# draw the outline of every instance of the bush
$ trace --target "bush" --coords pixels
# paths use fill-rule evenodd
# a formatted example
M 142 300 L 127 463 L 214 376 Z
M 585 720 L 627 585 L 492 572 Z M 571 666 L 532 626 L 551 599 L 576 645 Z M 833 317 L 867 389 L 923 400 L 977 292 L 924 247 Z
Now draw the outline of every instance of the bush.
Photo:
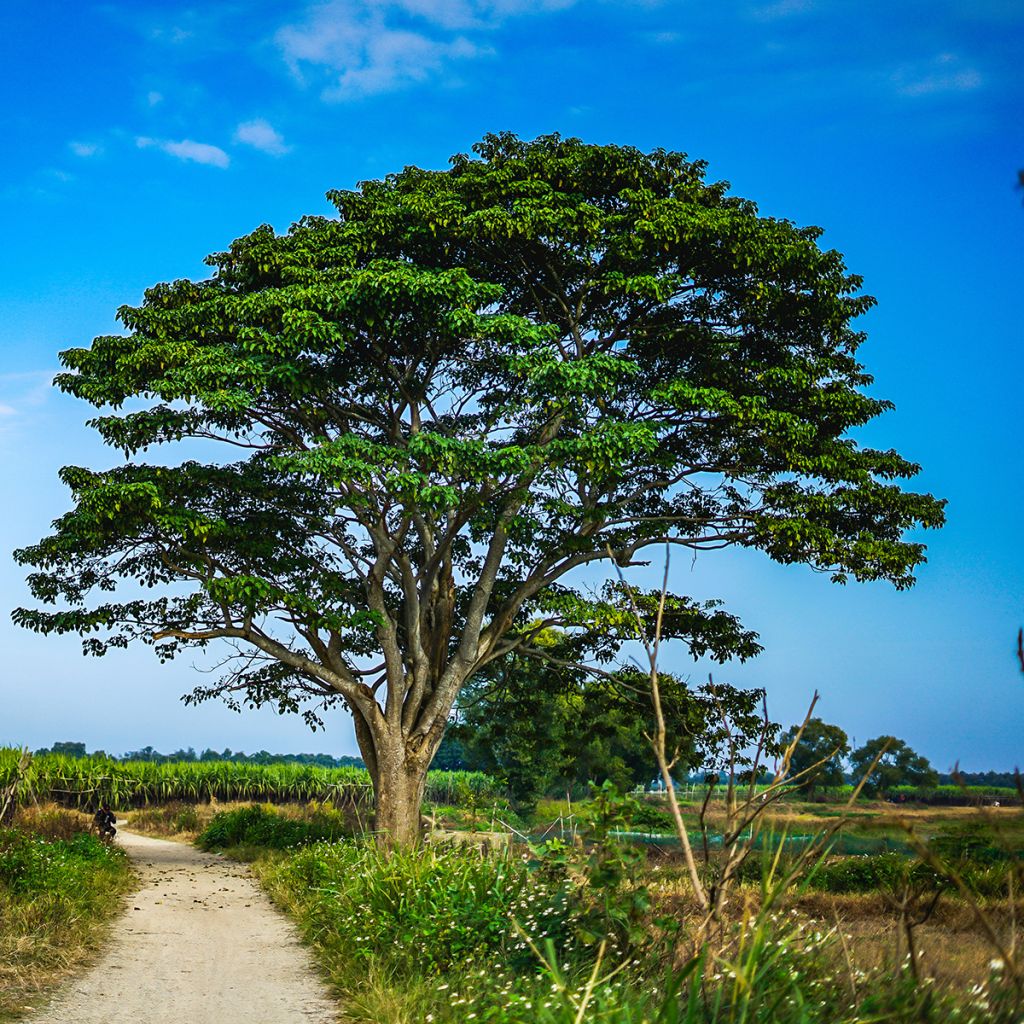
M 869 856 L 848 856 L 830 861 L 820 866 L 810 879 L 811 888 L 838 893 L 896 892 L 908 884 L 923 892 L 949 888 L 951 884 L 926 864 L 897 853 L 883 853 Z
M 340 812 L 323 809 L 315 811 L 306 819 L 289 817 L 275 811 L 268 805 L 254 805 L 216 814 L 196 840 L 196 845 L 207 851 L 239 846 L 254 846 L 280 850 L 343 837 L 347 831 L 346 820 Z
M 627 818 L 629 826 L 638 831 L 648 831 L 658 833 L 669 833 L 673 831 L 674 826 L 671 814 L 666 808 L 656 806 L 646 802 L 638 802 L 627 811 Z
M 976 822 L 949 825 L 929 842 L 930 849 L 948 862 L 971 862 L 975 864 L 990 865 L 1007 859 L 1007 853 L 998 846 L 996 838 L 983 828 L 979 828 Z

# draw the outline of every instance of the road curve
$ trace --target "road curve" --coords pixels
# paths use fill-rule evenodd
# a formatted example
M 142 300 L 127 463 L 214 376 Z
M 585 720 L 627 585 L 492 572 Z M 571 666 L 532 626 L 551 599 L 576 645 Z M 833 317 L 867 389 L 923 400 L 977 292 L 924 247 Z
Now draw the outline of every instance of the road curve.
M 32 1020 L 32 1024 L 109 1024 L 113 1021 L 147 1024 L 333 1024 L 339 1017 L 289 922 L 272 907 L 244 865 L 203 853 L 186 844 L 121 832 L 117 838 L 134 861 L 142 881 L 101 960 L 79 979 L 69 984 Z

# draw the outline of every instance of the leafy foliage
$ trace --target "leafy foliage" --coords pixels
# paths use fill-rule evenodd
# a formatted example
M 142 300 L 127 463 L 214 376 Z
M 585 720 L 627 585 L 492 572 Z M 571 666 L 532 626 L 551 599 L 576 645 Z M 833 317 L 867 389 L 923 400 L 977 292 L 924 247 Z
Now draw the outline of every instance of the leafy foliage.
M 868 773 L 864 790 L 867 795 L 886 795 L 899 786 L 934 787 L 938 782 L 938 775 L 925 757 L 916 753 L 903 741 L 891 736 L 881 736 L 869 741 L 852 753 L 850 760 L 853 773 L 859 779 Z M 881 752 L 880 758 L 869 774 L 868 769 Z
M 596 676 L 575 666 L 571 655 L 561 648 L 573 642 L 549 636 L 545 640 L 550 657 L 542 660 L 527 656 L 512 656 L 478 675 L 464 691 L 457 707 L 458 719 L 448 734 L 460 745 L 463 764 L 485 772 L 505 786 L 514 802 L 526 810 L 548 792 L 571 790 L 585 794 L 590 783 L 610 782 L 623 792 L 652 778 L 657 771 L 647 736 L 653 731 L 653 713 L 643 680 L 634 669 Z M 727 735 L 722 721 L 732 722 L 738 749 L 746 748 L 760 735 L 765 725 L 761 711 L 762 690 L 745 691 L 718 684 L 692 689 L 667 674 L 662 676 L 662 695 L 669 732 L 669 750 L 677 755 L 680 774 L 699 769 L 717 772 L 727 760 Z M 768 740 L 773 741 L 779 727 L 769 724 Z
M 790 761 L 791 770 L 794 775 L 804 773 L 798 781 L 798 787 L 811 796 L 817 787 L 839 788 L 845 783 L 843 761 L 850 751 L 847 735 L 840 727 L 826 723 L 817 717 L 808 719 L 801 732 L 799 726 L 794 726 L 780 736 L 780 743 L 787 747 L 795 742 Z
M 254 805 L 217 814 L 196 840 L 196 845 L 205 850 L 220 850 L 235 846 L 255 846 L 273 849 L 284 849 L 337 839 L 347 834 L 349 829 L 343 816 L 335 811 L 319 810 L 307 820 L 299 820 L 276 813 L 268 806 Z
M 58 386 L 99 409 L 91 425 L 128 460 L 114 469 L 63 468 L 75 504 L 46 539 L 17 552 L 38 607 L 17 609 L 15 621 L 42 633 L 80 633 L 90 655 L 143 640 L 163 659 L 223 639 L 237 655 L 224 677 L 190 696 L 303 713 L 312 725 L 340 701 L 352 712 L 361 751 L 396 831 L 413 835 L 418 789 L 460 689 L 477 672 L 512 653 L 544 655 L 535 638 L 554 625 L 579 636 L 600 662 L 638 635 L 636 623 L 613 586 L 592 594 L 568 585 L 569 574 L 585 565 L 633 564 L 653 545 L 708 551 L 731 545 L 758 549 L 782 564 L 806 564 L 836 580 L 884 580 L 907 588 L 925 549 L 904 532 L 943 523 L 943 502 L 899 487 L 918 468 L 894 452 L 860 447 L 849 435 L 891 406 L 864 390 L 873 382 L 856 356 L 864 336 L 852 325 L 873 303 L 837 252 L 818 248 L 821 230 L 763 216 L 682 154 L 503 134 L 488 137 L 442 172 L 415 168 L 330 195 L 339 217 L 305 217 L 280 237 L 265 225 L 210 258 L 211 278 L 157 285 L 117 313 L 126 331 L 62 353 Z M 706 605 L 673 594 L 662 635 L 717 658 L 753 654 L 753 639 Z M 142 460 L 147 449 L 193 439 L 215 443 L 219 457 Z M 113 596 L 126 580 L 142 593 Z

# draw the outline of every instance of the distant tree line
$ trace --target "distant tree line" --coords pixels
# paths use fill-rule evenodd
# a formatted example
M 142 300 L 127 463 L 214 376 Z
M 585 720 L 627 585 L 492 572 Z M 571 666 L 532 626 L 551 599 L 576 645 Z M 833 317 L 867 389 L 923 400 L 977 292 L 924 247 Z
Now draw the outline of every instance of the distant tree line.
M 961 772 L 955 774 L 949 773 L 943 773 L 939 775 L 939 785 L 961 785 L 1000 788 L 1017 788 L 1017 776 L 1015 772 L 998 772 L 994 771 L 980 772 Z
M 337 757 L 324 753 L 272 753 L 262 750 L 249 754 L 227 748 L 221 751 L 208 748 L 199 753 L 192 747 L 184 748 L 165 754 L 148 745 L 137 750 L 127 752 L 120 757 L 98 750 L 91 752 L 91 756 L 107 757 L 117 761 L 141 761 L 157 763 L 165 763 L 227 761 L 265 765 L 279 763 L 291 763 L 329 768 L 348 767 L 365 767 L 362 758 L 345 755 Z M 51 747 L 36 750 L 35 755 L 58 754 L 74 757 L 89 757 L 85 742 L 55 742 Z

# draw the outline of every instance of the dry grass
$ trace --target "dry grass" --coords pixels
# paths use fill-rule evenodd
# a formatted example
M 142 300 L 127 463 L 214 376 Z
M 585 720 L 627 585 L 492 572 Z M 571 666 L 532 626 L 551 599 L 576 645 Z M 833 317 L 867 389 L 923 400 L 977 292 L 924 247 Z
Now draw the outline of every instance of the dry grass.
M 837 930 L 843 937 L 835 946 L 836 970 L 866 975 L 898 971 L 905 962 L 908 953 L 902 920 L 891 896 L 878 892 L 862 894 L 838 894 L 813 890 L 784 898 L 779 908 L 792 913 L 812 932 Z M 912 929 L 921 976 L 934 979 L 935 987 L 957 994 L 988 979 L 997 954 L 978 922 L 970 905 L 958 897 L 947 895 L 940 899 L 926 921 Z M 697 919 L 700 913 L 679 866 L 671 856 L 660 860 L 644 878 L 654 903 L 652 917 L 666 916 L 684 921 Z M 1013 936 L 1024 919 L 1024 899 L 1011 908 L 1008 900 L 985 902 L 985 912 L 1011 949 Z M 755 914 L 760 905 L 761 895 L 758 886 L 743 883 L 737 890 L 731 913 L 739 920 L 745 908 Z
M 767 810 L 761 820 L 763 830 L 794 834 L 819 832 L 838 816 L 844 819 L 843 833 L 875 837 L 882 835 L 903 836 L 909 828 L 926 838 L 947 827 L 965 823 L 983 823 L 1010 837 L 1024 838 L 1024 817 L 1019 806 L 991 807 L 918 807 L 892 804 L 880 801 L 861 801 L 848 810 L 837 804 L 794 803 L 786 801 Z M 712 829 L 718 827 L 724 819 L 725 813 L 719 802 L 713 801 L 708 808 L 707 822 Z M 696 828 L 699 808 L 686 804 L 683 809 L 688 826 Z

